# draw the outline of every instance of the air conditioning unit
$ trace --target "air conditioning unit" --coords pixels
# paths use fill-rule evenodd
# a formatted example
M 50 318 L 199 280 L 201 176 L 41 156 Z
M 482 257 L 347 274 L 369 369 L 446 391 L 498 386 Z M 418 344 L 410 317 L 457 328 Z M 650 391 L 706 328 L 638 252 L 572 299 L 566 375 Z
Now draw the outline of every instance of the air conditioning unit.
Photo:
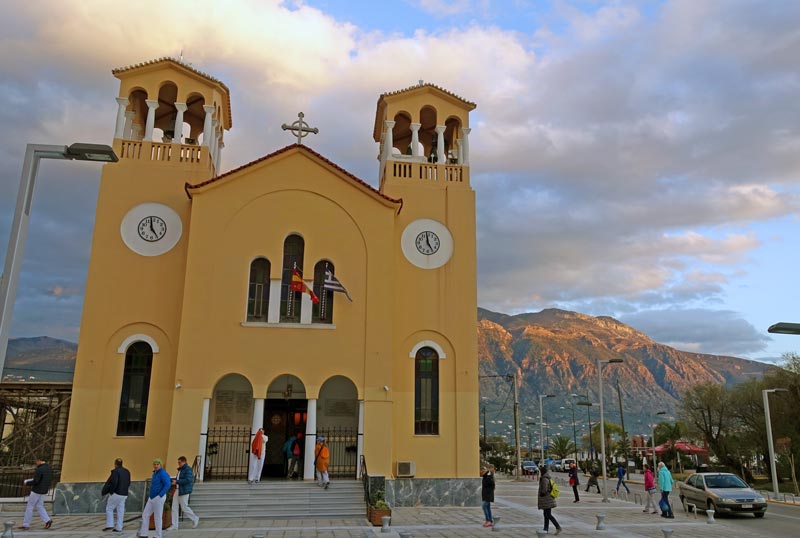
M 405 477 L 414 477 L 416 472 L 415 465 L 415 461 L 396 461 L 396 476 L 400 478 Z

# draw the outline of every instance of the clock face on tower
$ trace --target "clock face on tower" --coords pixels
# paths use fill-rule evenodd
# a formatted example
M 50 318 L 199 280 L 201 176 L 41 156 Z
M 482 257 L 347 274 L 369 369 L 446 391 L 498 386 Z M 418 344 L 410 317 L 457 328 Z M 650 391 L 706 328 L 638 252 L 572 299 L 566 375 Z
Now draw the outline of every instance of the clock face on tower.
M 454 248 L 452 235 L 445 225 L 432 219 L 418 219 L 408 224 L 401 235 L 401 248 L 408 261 L 419 268 L 428 269 L 434 269 L 442 266 L 450 260 Z
M 172 249 L 180 240 L 182 232 L 182 224 L 180 216 L 171 207 L 158 203 L 144 203 L 131 208 L 122 220 L 120 228 L 121 237 L 126 246 L 133 251 L 143 256 L 157 256 L 165 253 Z

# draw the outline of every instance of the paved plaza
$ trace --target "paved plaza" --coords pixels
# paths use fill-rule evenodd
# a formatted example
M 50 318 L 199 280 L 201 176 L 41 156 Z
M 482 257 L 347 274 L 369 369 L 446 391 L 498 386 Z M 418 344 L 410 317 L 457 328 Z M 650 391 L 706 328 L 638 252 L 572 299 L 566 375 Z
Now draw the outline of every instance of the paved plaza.
M 483 515 L 480 507 L 421 507 L 393 509 L 391 533 L 381 533 L 380 527 L 373 527 L 364 519 L 276 520 L 243 520 L 229 519 L 202 520 L 195 530 L 188 521 L 185 529 L 163 533 L 164 538 L 354 538 L 375 537 L 398 538 L 400 532 L 409 532 L 413 537 L 422 538 L 478 537 L 485 538 L 534 538 L 537 530 L 542 529 L 542 513 L 536 507 L 537 486 L 531 481 L 517 482 L 500 478 L 498 482 L 493 512 L 499 522 L 497 530 L 482 527 Z M 581 490 L 581 501 L 573 504 L 571 488 L 561 485 L 561 495 L 554 513 L 563 528 L 562 537 L 632 537 L 664 538 L 663 529 L 673 529 L 672 537 L 735 538 L 753 537 L 752 529 L 737 526 L 735 519 L 722 520 L 710 526 L 704 513 L 687 515 L 677 503 L 677 495 L 671 496 L 675 501 L 675 519 L 669 520 L 656 515 L 642 513 L 642 505 L 613 498 L 610 503 L 602 503 L 602 496 Z M 13 530 L 16 536 L 45 536 L 64 538 L 94 537 L 119 538 L 137 538 L 139 519 L 131 513 L 122 533 L 103 532 L 104 515 L 55 516 L 52 529 L 46 531 L 36 515 L 30 531 Z M 606 514 L 606 530 L 596 530 L 597 514 Z M 631 484 L 632 493 L 638 492 L 640 486 Z M 550 535 L 556 530 L 551 526 Z

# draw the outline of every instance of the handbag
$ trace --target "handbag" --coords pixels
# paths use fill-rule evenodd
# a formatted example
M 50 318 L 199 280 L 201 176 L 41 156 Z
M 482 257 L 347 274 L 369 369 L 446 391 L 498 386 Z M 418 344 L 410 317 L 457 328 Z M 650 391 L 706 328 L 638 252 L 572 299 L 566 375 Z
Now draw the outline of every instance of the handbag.
M 575 479 L 574 477 L 570 477 L 569 480 L 569 485 L 572 486 L 576 485 Z
M 669 504 L 666 500 L 662 498 L 659 502 L 659 506 L 661 510 L 661 511 L 666 513 L 669 512 L 670 508 Z

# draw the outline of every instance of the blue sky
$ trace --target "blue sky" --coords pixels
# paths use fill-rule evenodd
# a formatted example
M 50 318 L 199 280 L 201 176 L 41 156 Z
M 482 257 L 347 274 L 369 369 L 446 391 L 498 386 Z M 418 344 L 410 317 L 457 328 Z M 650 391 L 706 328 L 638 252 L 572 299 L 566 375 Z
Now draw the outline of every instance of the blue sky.
M 117 3 L 99 0 L 26 2 L 11 0 L 0 23 L 0 88 L 6 105 L 0 108 L 0 255 L 4 256 L 26 143 L 112 142 L 118 84 L 110 73 L 113 68 L 180 53 L 197 68 L 222 80 L 232 89 L 233 129 L 226 134 L 223 169 L 233 168 L 293 142 L 279 127 L 302 111 L 321 134 L 305 141 L 314 149 L 374 186 L 376 146 L 370 136 L 377 97 L 425 79 L 479 104 L 471 119 L 471 176 L 477 196 L 480 306 L 511 314 L 553 307 L 615 317 L 663 343 L 687 350 L 773 361 L 800 347 L 797 337 L 766 334 L 775 321 L 800 321 L 800 293 L 793 284 L 800 233 L 800 2 L 675 0 L 658 2 L 434 0 L 280 2 L 263 0 L 139 2 L 134 13 L 121 13 Z M 99 175 L 97 165 L 48 162 L 41 167 L 11 337 L 45 335 L 77 340 Z

